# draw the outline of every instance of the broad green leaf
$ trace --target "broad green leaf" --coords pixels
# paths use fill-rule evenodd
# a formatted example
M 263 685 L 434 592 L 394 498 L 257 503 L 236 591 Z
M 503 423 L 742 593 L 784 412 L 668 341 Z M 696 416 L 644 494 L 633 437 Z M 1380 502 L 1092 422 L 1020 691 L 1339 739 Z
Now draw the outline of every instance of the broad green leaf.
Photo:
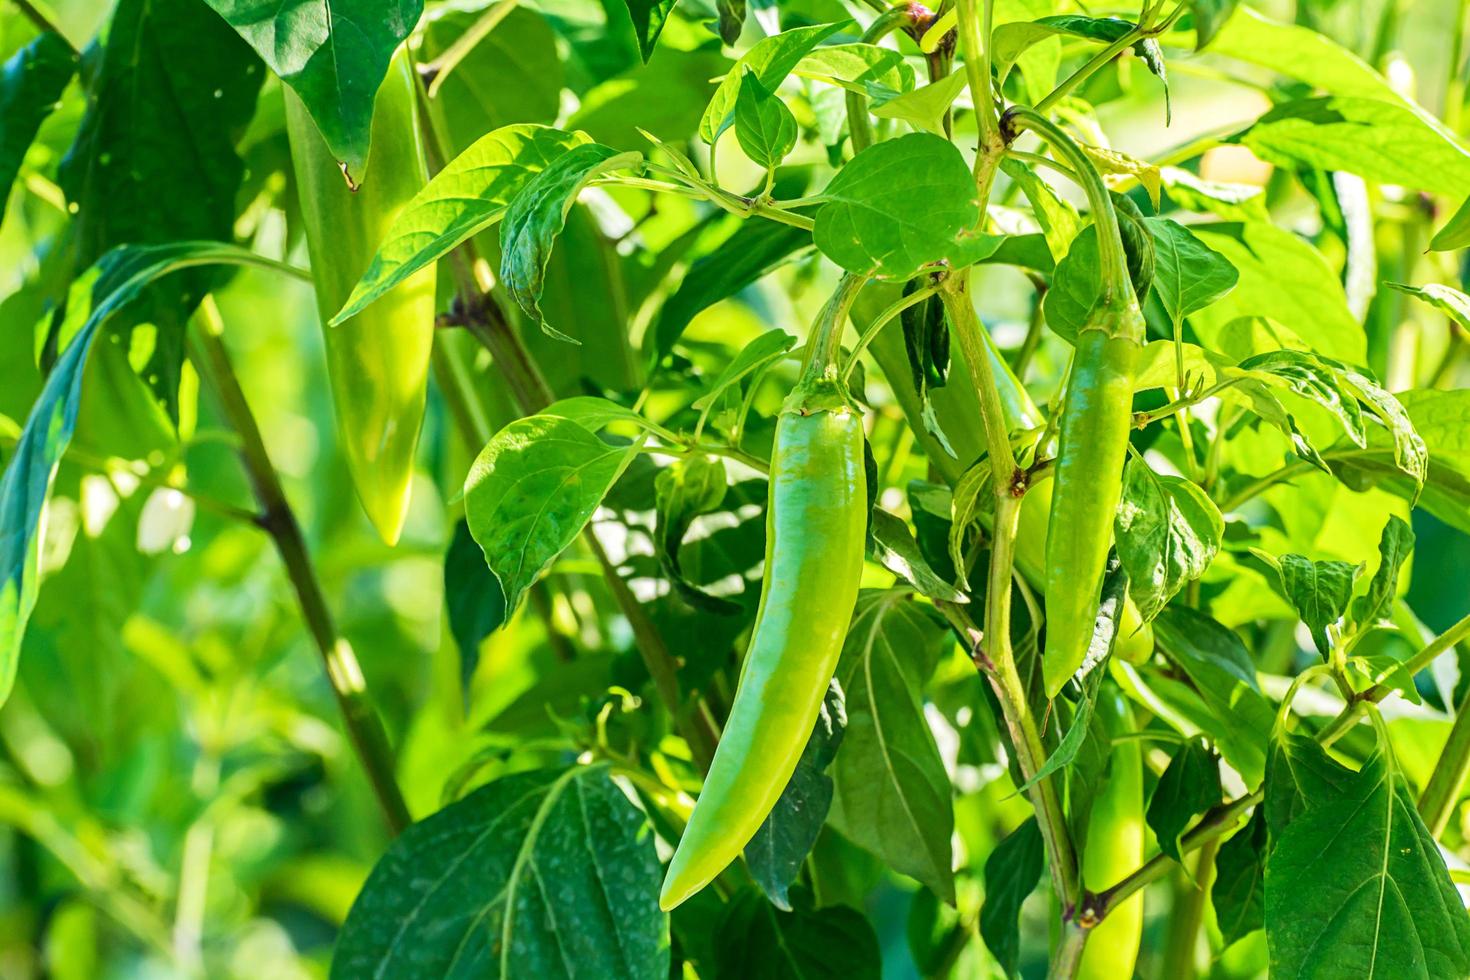
M 824 40 L 843 28 L 846 23 L 833 23 L 798 28 L 762 39 L 741 57 L 721 82 L 705 110 L 699 126 L 699 136 L 708 144 L 713 144 L 721 133 L 732 124 L 742 78 L 746 70 L 752 71 L 762 86 L 773 93 L 805 56 Z
M 946 112 L 967 86 L 964 69 L 959 69 L 944 78 L 910 91 L 897 94 L 886 92 L 880 94 L 870 88 L 870 109 L 873 115 L 879 118 L 898 120 L 939 136 L 943 135 L 942 121 Z
M 516 420 L 498 431 L 475 460 L 465 481 L 465 508 L 470 531 L 485 553 L 486 560 L 500 584 L 506 600 L 507 618 L 519 604 L 526 590 L 583 530 L 609 489 L 637 454 L 638 444 L 610 445 L 571 419 L 542 414 Z
M 1116 41 L 1131 31 L 1135 25 L 1128 21 L 1114 17 L 1098 18 L 1067 14 L 1040 18 L 1034 21 L 1002 24 L 994 29 L 992 61 L 999 78 L 1003 81 L 1014 63 L 1032 45 L 1054 36 L 1071 36 L 1106 44 Z
M 1229 20 L 1240 0 L 1188 0 L 1196 32 L 1195 50 L 1199 51 L 1209 45 L 1221 28 Z
M 985 897 L 980 913 L 979 927 L 982 938 L 1006 976 L 1017 976 L 1019 967 L 1020 945 L 1020 913 L 1026 900 L 1038 885 L 1045 865 L 1045 852 L 1041 833 L 1034 817 L 1028 817 L 996 846 L 986 859 L 984 867 Z
M 461 685 L 467 699 L 471 682 L 479 662 L 480 643 L 504 624 L 507 612 L 503 594 L 498 582 L 488 568 L 481 550 L 474 540 L 465 521 L 456 522 L 444 562 L 444 591 L 450 631 L 459 650 Z
M 1129 593 L 1146 623 L 1154 618 L 1187 583 L 1204 575 L 1219 548 L 1225 524 L 1215 504 L 1197 485 L 1181 477 L 1156 475 L 1140 458 L 1131 458 L 1125 467 L 1123 493 L 1115 519 L 1118 553 L 1128 574 Z
M 421 269 L 438 260 L 461 243 L 494 224 L 529 181 L 572 148 L 589 142 L 586 136 L 543 126 L 516 124 L 488 133 L 447 165 L 401 210 L 342 310 L 332 318 L 332 325 L 344 322 Z
M 1265 869 L 1265 916 L 1272 976 L 1289 980 L 1313 976 L 1460 978 L 1470 974 L 1470 921 L 1434 839 L 1418 815 L 1413 798 L 1391 758 L 1378 751 L 1329 799 L 1315 804 L 1309 799 L 1305 811 L 1296 815 L 1277 836 Z
M 1177 749 L 1159 780 L 1150 799 L 1146 813 L 1147 823 L 1154 832 L 1161 851 L 1177 861 L 1182 859 L 1178 846 L 1179 838 L 1193 819 L 1221 801 L 1222 793 L 1218 763 L 1204 743 L 1192 738 Z
M 1335 560 L 1315 561 L 1299 554 L 1287 554 L 1274 561 L 1286 596 L 1310 631 L 1319 652 L 1324 658 L 1329 656 L 1332 645 L 1327 630 L 1338 623 L 1346 614 L 1357 575 L 1361 572 L 1361 566 Z
M 1082 223 L 1075 207 L 1063 198 L 1029 166 L 1016 160 L 1007 159 L 1002 161 L 1001 168 L 1020 188 L 1032 207 L 1032 214 L 1045 237 L 1047 247 L 1056 261 L 1061 262 L 1079 233 Z
M 411 980 L 454 976 L 503 978 L 668 977 L 670 953 L 667 920 L 658 910 L 657 897 L 662 874 L 645 816 L 610 779 L 604 765 L 524 772 L 495 781 L 407 829 L 377 863 L 354 904 L 336 944 L 331 971 L 333 978 L 390 977 Z
M 253 53 L 216 14 L 193 0 L 121 0 L 112 16 L 100 56 L 89 60 L 87 112 L 56 175 L 73 212 L 73 244 L 79 269 L 94 263 L 113 247 L 199 240 L 232 241 L 244 166 L 235 142 L 252 118 L 264 73 Z M 210 285 L 210 273 L 192 271 L 150 288 L 124 315 L 130 326 L 141 322 L 152 337 L 152 354 L 139 372 L 172 419 L 178 419 L 178 389 L 184 356 L 185 322 Z
M 28 149 L 43 122 L 52 112 L 77 69 L 77 57 L 68 42 L 57 34 L 48 31 L 41 34 L 18 51 L 0 67 L 0 149 L 0 222 L 3 218 L 10 191 Z
M 1176 167 L 1165 166 L 1160 168 L 1161 183 L 1174 203 L 1186 210 L 1204 214 L 1213 214 L 1226 221 L 1269 221 L 1264 201 L 1264 188 L 1258 185 L 1204 180 L 1192 172 Z
M 633 25 L 643 62 L 647 63 L 652 56 L 657 40 L 674 8 L 679 0 L 625 0 Z
M 650 422 L 637 412 L 606 398 L 595 396 L 571 396 L 557 401 L 541 411 L 541 415 L 557 417 L 574 421 L 590 432 L 596 433 L 616 422 L 628 423 L 642 430 L 650 430 Z
M 1207 346 L 1219 347 L 1218 340 L 1226 324 L 1243 317 L 1258 317 L 1281 324 L 1317 352 L 1350 363 L 1362 363 L 1366 358 L 1366 341 L 1362 326 L 1350 313 L 1343 288 L 1336 273 L 1316 249 L 1292 233 L 1261 221 L 1241 224 L 1194 226 L 1191 230 L 1206 245 L 1223 256 L 1238 271 L 1237 285 L 1231 292 L 1191 318 L 1193 326 Z M 1241 351 L 1235 354 L 1240 359 L 1257 351 Z
M 695 262 L 674 293 L 661 308 L 658 319 L 649 332 L 651 340 L 651 360 L 656 364 L 672 351 L 684 330 L 696 315 L 718 302 L 732 296 L 766 275 L 811 243 L 811 233 L 781 223 L 766 221 L 746 221 L 711 253 Z
M 814 239 L 819 249 L 846 271 L 909 278 L 925 264 L 968 256 L 985 238 L 974 231 L 978 218 L 972 174 L 956 146 L 932 134 L 914 133 L 864 149 L 836 174 L 821 195 L 825 202 L 816 215 Z M 926 202 L 922 209 L 913 208 L 915 199 Z
M 757 889 L 740 890 L 725 906 L 714 933 L 714 980 L 750 980 L 757 977 L 775 980 L 801 980 L 805 978 L 840 977 L 844 980 L 880 980 L 882 960 L 877 937 L 867 918 L 856 909 L 840 904 L 814 908 L 812 896 L 805 888 L 792 890 L 793 911 L 785 912 L 772 907 Z
M 847 723 L 843 693 L 835 678 L 830 684 L 816 723 L 791 778 L 774 807 L 743 852 L 751 875 L 773 905 L 786 912 L 793 911 L 789 890 L 817 839 L 829 811 L 834 789 L 833 781 L 826 771 L 836 757 Z
M 726 468 L 722 460 L 714 457 L 692 456 L 660 470 L 655 481 L 656 530 L 655 547 L 665 575 L 684 599 L 692 605 L 713 612 L 730 614 L 739 613 L 739 604 L 707 594 L 687 580 L 680 565 L 680 547 L 695 518 L 717 510 L 723 502 L 727 488 Z
M 1248 785 L 1257 785 L 1264 774 L 1267 760 L 1267 740 L 1274 721 L 1274 708 L 1258 688 L 1253 660 L 1237 634 L 1211 617 L 1190 608 L 1177 606 L 1167 607 L 1153 623 L 1157 642 L 1171 663 L 1184 671 L 1209 716 L 1200 719 L 1200 727 L 1211 734 L 1226 761 L 1240 773 Z
M 1470 296 L 1448 285 L 1433 283 L 1417 286 L 1394 282 L 1385 282 L 1384 285 L 1417 298 L 1437 309 L 1457 324 L 1462 330 L 1470 331 Z
M 796 343 L 796 337 L 778 329 L 764 332 L 749 342 L 726 366 L 717 377 L 707 393 L 694 402 L 692 407 L 702 410 L 715 404 L 723 393 L 746 377 L 784 357 Z
M 1456 196 L 1470 191 L 1470 151 L 1425 124 L 1421 116 L 1400 103 L 1351 97 L 1328 97 L 1297 100 L 1273 108 L 1238 138 L 1258 156 L 1271 163 L 1329 171 L 1346 171 L 1370 180 Z
M 350 180 L 362 179 L 367 165 L 374 102 L 393 55 L 416 26 L 423 8 L 422 0 L 288 0 L 284 3 L 264 3 L 259 0 L 207 0 L 210 6 L 252 47 L 269 68 L 299 95 L 334 156 L 343 163 Z M 188 61 L 205 60 L 198 48 L 180 54 Z
M 735 127 L 737 138 L 743 151 L 751 161 L 769 170 L 775 168 L 796 145 L 797 129 L 795 119 L 782 100 L 763 87 L 753 72 L 747 71 L 743 75 L 735 107 Z
M 1265 776 L 1263 805 L 1271 839 L 1279 839 L 1290 825 L 1308 810 L 1322 806 L 1328 807 L 1340 801 L 1357 775 L 1330 757 L 1315 739 L 1294 732 L 1273 740 L 1269 764 Z
M 561 113 L 561 94 L 567 74 L 558 51 L 559 36 L 545 15 L 525 5 L 494 0 L 493 6 L 469 9 L 450 9 L 459 5 L 440 6 L 424 24 L 416 56 L 430 96 L 430 112 L 452 146 L 445 151 L 448 157 L 467 148 L 486 133 L 513 124 L 554 123 Z M 490 31 L 467 52 L 454 49 L 466 33 L 482 31 L 485 19 L 499 17 Z
M 1074 343 L 1078 332 L 1087 321 L 1099 294 L 1101 278 L 1095 225 L 1088 224 L 1073 240 L 1065 256 L 1058 264 L 1050 286 L 1043 299 L 1043 311 L 1048 327 L 1069 343 Z M 1153 239 L 1140 217 L 1120 207 L 1117 212 L 1119 227 L 1136 295 L 1145 299 L 1156 272 L 1156 259 Z M 1126 200 L 1115 195 L 1115 200 Z
M 1359 630 L 1367 629 L 1378 621 L 1392 616 L 1393 604 L 1398 592 L 1398 577 L 1415 545 L 1415 535 L 1409 524 L 1396 515 L 1390 515 L 1382 533 L 1379 546 L 1380 563 L 1365 593 L 1357 597 L 1352 603 L 1352 620 Z
M 905 590 L 861 592 L 836 674 L 846 695 L 848 724 L 843 747 L 832 768 L 836 791 L 830 821 L 844 836 L 882 858 L 891 867 L 924 883 L 943 899 L 954 900 L 951 842 L 954 824 L 950 784 L 923 710 L 921 689 L 950 636 L 930 608 L 915 602 Z
M 927 598 L 958 603 L 969 602 L 965 595 L 935 572 L 924 557 L 916 540 L 902 519 L 881 508 L 875 507 L 872 512 L 873 528 L 873 557 L 886 568 Z
M 187 241 L 155 246 L 123 246 L 103 255 L 90 274 L 75 281 L 68 306 L 77 315 L 86 310 L 84 321 L 57 360 L 28 417 L 0 481 L 0 615 L 0 705 L 11 694 L 25 629 L 37 599 L 40 527 L 56 469 L 71 440 L 78 418 L 84 369 L 95 342 L 109 318 L 132 303 L 154 280 L 180 270 L 211 264 L 251 265 L 282 269 L 278 264 L 235 246 L 220 243 Z
M 1194 236 L 1187 228 L 1168 218 L 1145 218 L 1144 223 L 1153 238 L 1155 259 L 1153 290 L 1171 319 L 1176 323 L 1216 301 L 1234 288 L 1238 278 L 1237 272 L 1227 259 Z
M 1416 490 L 1409 498 L 1411 503 L 1415 502 L 1427 476 L 1429 458 L 1426 445 L 1401 402 L 1364 371 L 1349 364 L 1337 362 L 1330 365 L 1336 369 L 1340 381 L 1362 401 L 1388 431 L 1392 441 L 1395 466 L 1413 481 Z
M 905 92 L 914 88 L 915 74 L 912 66 L 900 51 L 872 44 L 862 42 L 820 46 L 803 58 L 794 71 L 797 75 L 831 83 L 865 95 L 868 82 L 896 92 Z
M 1268 850 L 1268 837 L 1264 806 L 1257 806 L 1251 820 L 1219 848 L 1215 863 L 1215 879 L 1211 889 L 1211 900 L 1224 944 L 1228 946 L 1265 925 L 1264 868 Z
M 575 342 L 573 338 L 562 333 L 544 322 L 539 305 L 546 268 L 553 246 L 579 193 L 594 178 L 609 171 L 637 166 L 643 159 L 638 152 L 619 152 L 599 144 L 585 143 L 570 149 L 548 164 L 519 189 L 505 210 L 500 236 L 501 250 L 500 279 L 523 310 L 553 336 Z
M 1266 383 L 1281 387 L 1324 408 L 1336 418 L 1348 439 L 1358 446 L 1366 446 L 1367 434 L 1360 406 L 1354 392 L 1345 386 L 1332 366 L 1308 353 L 1282 350 L 1270 352 L 1247 358 L 1238 365 L 1240 370 L 1252 372 Z
M 1470 196 L 1467 196 L 1465 202 L 1434 235 L 1430 244 L 1431 249 L 1440 251 L 1460 249 L 1470 243 Z

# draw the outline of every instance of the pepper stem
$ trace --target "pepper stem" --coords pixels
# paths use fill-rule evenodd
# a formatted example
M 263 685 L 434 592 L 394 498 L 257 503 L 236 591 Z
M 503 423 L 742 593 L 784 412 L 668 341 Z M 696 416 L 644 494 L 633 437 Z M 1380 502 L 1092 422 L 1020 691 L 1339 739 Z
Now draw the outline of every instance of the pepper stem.
M 834 379 L 839 375 L 837 362 L 841 347 L 841 339 L 852 305 L 868 278 L 865 274 L 845 273 L 825 305 L 812 329 L 807 345 L 801 380 L 805 382 L 827 378 Z

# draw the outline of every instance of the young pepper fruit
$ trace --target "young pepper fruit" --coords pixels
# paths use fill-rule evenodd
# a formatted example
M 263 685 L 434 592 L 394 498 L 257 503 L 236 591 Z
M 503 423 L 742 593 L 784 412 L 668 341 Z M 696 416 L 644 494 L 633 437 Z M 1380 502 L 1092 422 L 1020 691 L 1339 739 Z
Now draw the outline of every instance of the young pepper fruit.
M 303 104 L 289 88 L 285 90 L 287 129 L 324 337 L 337 430 L 359 500 L 382 539 L 390 545 L 397 543 L 406 517 L 417 442 L 423 418 L 435 319 L 435 274 L 433 266 L 416 273 L 377 302 L 337 327 L 325 326 L 346 301 L 400 209 L 427 183 L 428 176 L 419 127 L 416 82 L 406 51 L 397 52 L 376 98 L 366 172 L 349 176 L 360 185 L 352 189 Z

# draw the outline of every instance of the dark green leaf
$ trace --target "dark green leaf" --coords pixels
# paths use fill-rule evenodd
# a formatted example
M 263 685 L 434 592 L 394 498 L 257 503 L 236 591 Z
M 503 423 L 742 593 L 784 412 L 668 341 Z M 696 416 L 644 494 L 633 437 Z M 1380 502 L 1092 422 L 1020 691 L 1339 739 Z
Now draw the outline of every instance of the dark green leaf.
M 753 71 L 746 70 L 742 78 L 735 106 L 735 128 L 738 141 L 746 156 L 756 164 L 769 170 L 777 166 L 796 145 L 797 129 L 795 119 L 782 100 L 762 86 Z
M 1195 50 L 1198 51 L 1206 47 L 1214 38 L 1224 23 L 1229 20 L 1240 0 L 1190 0 L 1189 4 L 1196 32 Z
M 1154 217 L 1143 219 L 1153 240 L 1156 260 L 1153 289 L 1170 317 L 1176 324 L 1196 311 L 1209 305 L 1230 291 L 1236 284 L 1239 275 L 1227 259 L 1194 236 L 1188 229 L 1171 219 Z
M 571 419 L 545 413 L 514 421 L 497 432 L 476 459 L 465 481 L 466 519 L 504 593 L 508 616 L 519 604 L 525 591 L 581 532 L 609 490 L 637 454 L 637 444 L 610 445 Z
M 788 260 L 792 255 L 811 243 L 811 233 L 784 224 L 766 221 L 747 221 L 711 253 L 695 262 L 674 293 L 663 305 L 656 323 L 650 331 L 652 362 L 657 363 L 671 351 L 685 329 L 697 314 L 718 302 L 734 295 Z
M 789 890 L 817 839 L 831 805 L 835 785 L 826 771 L 836 756 L 847 724 L 843 692 L 835 678 L 830 684 L 816 723 L 791 778 L 773 809 L 744 850 L 745 859 L 752 876 L 773 905 L 784 911 L 792 911 Z
M 1273 741 L 1264 784 L 1265 794 L 1264 807 L 1270 834 L 1273 840 L 1279 839 L 1289 825 L 1307 810 L 1327 804 L 1336 804 L 1346 792 L 1356 774 L 1330 757 L 1314 738 L 1290 733 Z
M 854 908 L 834 904 L 815 910 L 810 894 L 804 889 L 792 889 L 793 910 L 787 913 L 774 908 L 757 890 L 742 890 L 726 905 L 715 934 L 715 980 L 880 980 L 881 958 L 877 937 L 867 919 Z
M 1195 484 L 1181 477 L 1156 475 L 1142 459 L 1130 458 L 1125 469 L 1123 494 L 1115 519 L 1118 553 L 1128 574 L 1129 591 L 1145 622 L 1152 620 L 1184 585 L 1204 574 L 1219 548 L 1225 523 L 1213 501 Z
M 1434 839 L 1418 815 L 1412 796 L 1390 759 L 1380 752 L 1370 756 L 1358 773 L 1351 775 L 1332 798 L 1298 813 L 1276 837 L 1265 871 L 1265 913 L 1272 977 L 1347 976 L 1369 978 L 1423 977 L 1449 980 L 1470 975 L 1470 921 Z
M 1172 104 L 1168 80 L 1167 68 L 1162 49 L 1156 38 L 1145 38 L 1133 45 L 1133 51 L 1145 64 L 1153 75 L 1159 78 L 1163 85 L 1166 112 L 1165 117 L 1166 126 L 1172 123 Z
M 743 28 L 747 7 L 746 0 L 716 0 L 716 6 L 718 17 L 718 32 L 721 38 L 726 44 L 733 45 L 738 41 Z
M 848 724 L 843 747 L 831 771 L 837 787 L 830 820 L 843 835 L 875 854 L 896 870 L 919 880 L 949 902 L 954 896 L 951 842 L 954 823 L 950 783 L 924 712 L 921 689 L 951 637 L 930 607 L 914 602 L 906 590 L 861 592 L 837 672 L 846 696 Z
M 1347 611 L 1356 578 L 1362 567 L 1340 561 L 1314 561 L 1300 555 L 1288 554 L 1280 557 L 1277 563 L 1281 581 L 1285 594 L 1309 629 L 1319 652 L 1327 658 L 1332 646 L 1326 630 L 1343 618 Z
M 960 152 L 947 140 L 925 133 L 913 133 L 866 148 L 841 169 L 821 194 L 826 202 L 817 213 L 814 240 L 823 253 L 848 271 L 907 278 L 923 266 L 947 258 L 955 260 L 974 250 L 983 240 L 974 230 L 978 218 L 972 175 Z
M 1221 801 L 1222 791 L 1218 764 L 1215 757 L 1201 740 L 1194 739 L 1185 743 L 1175 752 L 1151 796 L 1146 813 L 1147 823 L 1154 832 L 1161 851 L 1178 861 L 1181 857 L 1178 846 L 1179 838 L 1193 819 Z
M 290 0 L 284 3 L 263 3 L 258 0 L 207 0 L 210 6 L 234 28 L 276 74 L 299 95 L 332 152 L 354 180 L 363 176 L 367 161 L 374 104 L 377 92 L 386 75 L 391 57 L 416 26 L 423 8 L 422 0 Z M 196 46 L 179 53 L 184 61 L 206 63 L 213 59 Z M 202 102 L 214 89 L 207 86 L 199 95 Z M 259 71 L 251 71 L 257 85 Z
M 907 525 L 898 517 L 881 508 L 872 509 L 873 533 L 873 556 L 885 567 L 928 598 L 952 602 L 966 602 L 966 597 L 955 586 L 945 580 L 929 565 Z
M 1365 593 L 1354 600 L 1352 607 L 1352 619 L 1357 628 L 1365 629 L 1380 620 L 1391 616 L 1400 572 L 1414 547 L 1415 535 L 1410 525 L 1396 515 L 1390 515 L 1382 533 L 1379 546 L 1380 563 Z
M 1072 343 L 1091 312 L 1101 288 L 1101 270 L 1098 257 L 1096 227 L 1089 223 L 1073 240 L 1065 256 L 1057 266 L 1051 285 L 1042 301 L 1047 325 L 1059 336 Z M 1128 260 L 1130 276 L 1137 296 L 1145 297 L 1155 277 L 1157 268 L 1154 239 L 1135 205 L 1117 208 L 1120 233 Z M 1114 200 L 1127 200 L 1116 195 Z
M 26 153 L 42 123 L 51 113 L 77 69 L 77 59 L 69 43 L 59 35 L 48 31 L 41 34 L 17 52 L 0 67 L 0 169 L 0 222 L 3 218 L 10 191 Z
M 1211 899 L 1224 944 L 1228 945 L 1265 926 L 1264 869 L 1268 848 L 1268 837 L 1264 806 L 1258 806 L 1249 822 L 1220 847 L 1215 862 L 1216 877 L 1211 890 Z
M 470 534 L 467 522 L 461 520 L 456 523 L 444 564 L 444 587 L 450 630 L 459 649 L 461 683 L 467 697 L 470 683 L 479 661 L 479 648 L 484 639 L 503 625 L 506 615 L 505 600 L 500 585 L 486 564 L 483 553 Z
M 273 263 L 243 249 L 218 243 L 187 241 L 155 246 L 120 247 L 104 255 L 88 273 L 73 283 L 69 305 L 73 316 L 89 311 L 57 361 L 32 408 L 0 480 L 0 632 L 0 705 L 10 695 L 26 625 L 37 598 L 40 541 L 37 533 L 58 463 L 67 449 L 77 423 L 84 369 L 90 352 L 105 322 L 134 301 L 154 280 L 178 270 L 206 264 L 250 264 L 270 267 Z
M 650 59 L 659 36 L 678 0 L 625 0 L 643 61 L 647 63 Z
M 500 238 L 502 252 L 500 268 L 501 280 L 520 306 L 551 335 L 576 342 L 543 321 L 539 306 L 546 266 L 556 239 L 578 194 L 595 177 L 612 170 L 636 166 L 643 159 L 638 152 L 619 152 L 599 144 L 589 144 L 575 146 L 550 163 L 521 187 L 504 212 Z
M 489 132 L 447 165 L 400 211 L 345 305 L 330 321 L 335 325 L 350 318 L 410 276 L 447 254 L 451 249 L 494 224 L 529 181 L 573 147 L 587 143 L 586 136 L 544 126 L 516 124 Z
M 946 383 L 950 359 L 950 333 L 942 301 L 938 295 L 933 296 L 905 309 L 899 314 L 915 389 L 924 397 L 929 388 L 943 387 Z M 923 288 L 919 280 L 911 280 L 905 284 L 903 294 L 908 296 L 918 289 Z
M 455 976 L 572 978 L 595 977 L 666 978 L 670 967 L 667 921 L 656 905 L 662 875 L 645 817 L 609 778 L 605 766 L 580 766 L 562 770 L 538 770 L 510 776 L 485 786 L 406 830 L 377 863 L 353 906 L 337 942 L 331 972 L 333 978 L 392 977 L 410 980 Z
M 661 469 L 655 482 L 657 523 L 656 528 L 656 549 L 665 574 L 682 597 L 692 605 L 719 614 L 735 614 L 740 608 L 738 604 L 709 594 L 687 580 L 680 564 L 680 547 L 695 518 L 717 510 L 724 500 L 727 488 L 726 469 L 722 460 L 713 457 L 693 456 Z
M 1019 971 L 1020 931 L 1019 918 L 1023 904 L 1038 884 L 1046 863 L 1043 839 L 1035 818 L 1030 816 L 992 850 L 984 865 L 985 898 L 980 913 L 980 933 L 987 947 L 1007 976 L 1017 976 Z

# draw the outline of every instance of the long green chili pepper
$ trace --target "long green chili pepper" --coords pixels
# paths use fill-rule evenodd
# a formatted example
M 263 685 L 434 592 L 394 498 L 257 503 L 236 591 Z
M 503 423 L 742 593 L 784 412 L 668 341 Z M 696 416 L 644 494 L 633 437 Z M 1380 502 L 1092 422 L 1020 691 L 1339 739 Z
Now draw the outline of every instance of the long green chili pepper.
M 735 698 L 703 788 L 669 868 L 660 897 L 661 908 L 671 909 L 704 887 L 739 855 L 776 803 L 793 772 L 814 725 L 824 695 L 835 670 L 856 601 L 862 567 L 866 526 L 866 485 L 861 415 L 836 377 L 833 351 L 852 296 L 862 280 L 846 279 L 815 330 L 806 372 L 785 403 L 778 421 L 769 484 L 765 573 L 759 609 Z
M 1093 633 L 1131 427 L 1131 405 L 1144 334 L 1143 318 L 1132 286 L 1111 198 L 1091 162 L 1061 129 L 1036 111 L 1021 107 L 1006 113 L 1008 126 L 1036 130 L 1081 178 L 1097 231 L 1101 274 L 1100 291 L 1086 322 L 1079 330 L 1073 367 L 1060 417 L 1057 461 L 1047 542 L 1045 579 L 1047 630 L 1042 672 L 1048 696 L 1055 696 L 1082 664 Z
M 418 124 L 416 82 L 406 52 L 400 51 L 393 59 L 375 102 L 367 172 L 353 176 L 361 185 L 353 191 L 304 106 L 289 88 L 285 90 L 287 127 L 324 337 L 338 433 L 361 504 L 382 538 L 391 545 L 397 542 L 406 516 L 416 448 L 424 411 L 435 320 L 435 274 L 432 266 L 412 276 L 372 306 L 336 327 L 324 326 L 344 304 L 400 209 L 426 184 L 428 177 Z
M 1110 887 L 1143 864 L 1146 838 L 1144 811 L 1142 743 L 1135 738 L 1113 742 L 1106 781 L 1093 797 L 1082 856 L 1083 886 L 1094 893 Z M 1143 928 L 1143 891 L 1116 907 L 1091 932 L 1076 976 L 1085 980 L 1116 980 L 1133 977 Z M 1106 732 L 1113 738 L 1134 730 L 1132 714 L 1125 696 L 1109 683 L 1098 690 L 1094 711 Z

